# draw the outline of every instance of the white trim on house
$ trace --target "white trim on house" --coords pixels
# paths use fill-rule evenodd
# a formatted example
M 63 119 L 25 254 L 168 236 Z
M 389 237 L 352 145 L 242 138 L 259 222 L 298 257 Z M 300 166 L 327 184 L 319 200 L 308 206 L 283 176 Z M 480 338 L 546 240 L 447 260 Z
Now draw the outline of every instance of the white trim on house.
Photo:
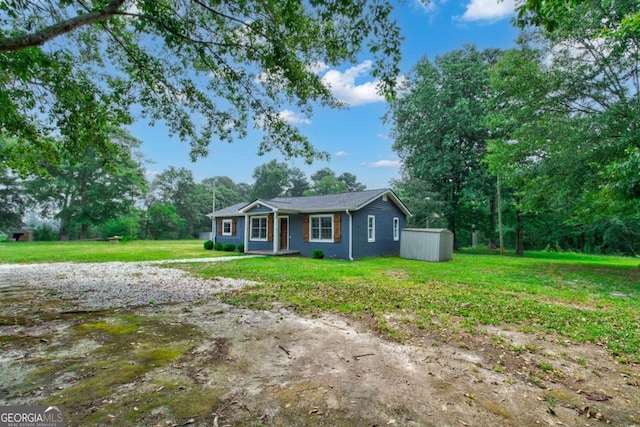
M 257 215 L 255 216 L 250 216 L 249 219 L 250 222 L 249 227 L 249 237 L 250 241 L 264 241 L 264 242 L 268 241 L 268 219 L 269 219 L 268 215 Z M 253 232 L 254 231 L 253 222 L 255 220 L 264 220 L 264 228 L 261 223 L 258 225 L 259 235 L 258 237 L 254 237 Z M 263 228 L 264 230 L 264 237 L 265 238 L 261 237 Z
M 376 237 L 375 234 L 375 221 L 376 217 L 373 215 L 368 215 L 367 218 L 367 238 L 368 242 L 372 243 L 375 242 Z
M 315 242 L 334 243 L 334 214 L 328 215 L 309 215 L 309 242 Z M 329 227 L 322 227 L 322 219 L 329 219 L 331 233 L 330 237 L 323 238 L 322 234 L 323 230 L 325 230 Z M 313 225 L 314 219 L 318 219 L 318 237 L 314 239 L 314 232 L 313 234 L 314 227 Z
M 279 227 L 279 223 L 278 210 L 276 209 L 274 210 L 273 219 L 273 253 L 276 255 L 279 249 L 279 234 L 280 232 Z M 268 224 L 267 226 L 267 236 L 268 234 Z
M 248 204 L 239 210 L 239 212 L 243 213 L 247 213 L 253 208 L 259 206 L 263 206 L 275 212 L 279 209 L 276 207 L 262 200 L 258 199 Z
M 348 208 L 345 213 L 348 215 L 349 221 L 349 228 L 348 233 L 349 239 L 348 256 L 350 261 L 354 261 L 353 254 L 353 218 L 351 213 Z
M 249 215 L 245 213 L 244 218 L 244 226 L 245 230 L 244 235 L 244 248 L 245 252 L 249 251 L 249 224 Z
M 392 225 L 393 241 L 399 241 L 400 239 L 400 221 L 399 217 L 394 217 L 393 220 Z

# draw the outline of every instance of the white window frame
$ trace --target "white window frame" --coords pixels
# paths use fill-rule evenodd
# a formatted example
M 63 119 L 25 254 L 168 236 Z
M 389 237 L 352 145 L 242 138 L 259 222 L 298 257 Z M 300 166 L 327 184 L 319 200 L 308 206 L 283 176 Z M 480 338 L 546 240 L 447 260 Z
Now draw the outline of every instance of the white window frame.
M 398 217 L 394 217 L 393 220 L 393 240 L 395 241 L 399 241 L 400 237 L 400 222 Z
M 253 216 L 251 217 L 250 218 L 250 240 L 253 241 L 267 241 L 268 239 L 268 216 Z M 265 237 L 263 238 L 259 236 L 257 237 L 254 236 L 254 230 L 253 221 L 256 220 L 261 220 L 263 219 L 265 220 L 264 225 L 264 229 Z M 262 228 L 259 223 L 258 230 L 262 230 L 263 226 Z
M 225 236 L 232 236 L 233 232 L 233 220 L 231 219 L 226 219 L 222 220 L 222 235 Z M 224 230 L 227 224 L 228 226 L 228 232 Z
M 335 234 L 334 233 L 334 217 L 332 213 L 328 215 L 310 215 L 309 220 L 309 242 L 316 242 L 333 243 Z M 322 229 L 323 231 L 322 222 L 322 218 L 329 218 L 330 220 L 331 234 L 330 238 L 322 239 Z M 318 219 L 318 238 L 313 238 L 313 225 L 314 219 Z
M 375 242 L 375 237 L 376 239 L 375 232 L 375 216 L 373 215 L 368 215 L 367 220 L 367 232 L 368 242 L 373 243 L 371 242 Z

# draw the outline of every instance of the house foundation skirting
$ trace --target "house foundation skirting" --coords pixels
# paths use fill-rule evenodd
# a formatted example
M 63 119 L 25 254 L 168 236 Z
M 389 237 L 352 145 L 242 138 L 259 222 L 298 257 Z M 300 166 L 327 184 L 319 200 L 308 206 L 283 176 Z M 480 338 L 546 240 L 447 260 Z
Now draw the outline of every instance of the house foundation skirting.
M 291 256 L 298 255 L 301 253 L 298 251 L 284 250 L 280 250 L 276 252 L 274 252 L 271 250 L 252 250 L 248 251 L 245 251 L 245 254 L 254 255 L 280 256 Z

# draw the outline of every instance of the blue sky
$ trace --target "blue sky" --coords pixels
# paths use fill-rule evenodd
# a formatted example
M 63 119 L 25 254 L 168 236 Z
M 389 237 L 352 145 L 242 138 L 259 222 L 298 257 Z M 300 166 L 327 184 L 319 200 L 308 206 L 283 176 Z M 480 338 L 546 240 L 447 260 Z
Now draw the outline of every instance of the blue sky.
M 208 156 L 194 163 L 189 160 L 189 145 L 169 136 L 166 128 L 160 122 L 151 128 L 143 119 L 130 127 L 132 134 L 143 142 L 142 153 L 153 162 L 147 165 L 147 175 L 150 179 L 170 166 L 192 169 L 196 181 L 223 174 L 238 182 L 253 183 L 252 175 L 254 168 L 275 158 L 302 169 L 309 176 L 319 168 L 328 167 L 338 173 L 351 172 L 370 189 L 389 187 L 391 180 L 399 177 L 400 165 L 398 156 L 392 149 L 393 142 L 389 136 L 390 125 L 382 121 L 388 105 L 375 92 L 375 82 L 370 75 L 370 58 L 363 52 L 358 64 L 348 64 L 338 69 L 324 69 L 319 73 L 325 81 L 330 82 L 334 95 L 351 106 L 346 110 L 335 110 L 317 107 L 312 118 L 306 120 L 295 111 L 283 110 L 281 114 L 296 124 L 318 149 L 332 154 L 329 162 L 316 161 L 310 167 L 301 159 L 287 160 L 275 152 L 262 156 L 256 154 L 262 134 L 252 131 L 245 140 L 238 140 L 231 144 L 212 141 Z M 397 4 L 394 14 L 405 39 L 402 46 L 401 74 L 407 74 L 422 56 L 426 55 L 432 60 L 437 56 L 462 47 L 466 44 L 474 44 L 479 48 L 508 48 L 513 46 L 519 31 L 510 24 L 514 8 L 514 0 L 433 0 L 425 6 L 417 0 L 407 0 L 402 4 Z

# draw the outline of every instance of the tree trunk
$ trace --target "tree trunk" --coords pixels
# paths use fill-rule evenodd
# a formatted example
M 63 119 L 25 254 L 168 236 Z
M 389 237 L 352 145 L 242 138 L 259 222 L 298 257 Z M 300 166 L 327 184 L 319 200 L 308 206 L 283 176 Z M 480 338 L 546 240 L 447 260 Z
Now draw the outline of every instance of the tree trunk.
M 495 235 L 496 231 L 496 216 L 497 212 L 496 209 L 496 199 L 495 194 L 490 198 L 489 205 L 490 216 L 489 221 L 489 240 L 488 245 L 489 249 L 495 250 L 497 248 Z
M 61 222 L 60 226 L 59 237 L 60 241 L 65 241 L 69 240 L 69 224 L 70 220 L 67 216 L 63 216 L 62 218 L 61 216 Z
M 89 228 L 88 224 L 82 224 L 81 227 L 81 231 L 80 238 L 81 240 L 85 240 L 88 239 L 88 232 Z
M 515 251 L 515 255 L 520 256 L 524 256 L 524 233 L 523 214 L 521 210 L 517 206 L 516 211 L 516 240 L 515 244 L 516 246 Z M 517 198 L 516 203 L 519 205 L 520 200 L 521 199 Z
M 458 242 L 456 230 L 456 226 L 455 215 L 449 218 L 448 221 L 449 230 L 453 233 L 453 251 L 456 252 L 458 251 Z

